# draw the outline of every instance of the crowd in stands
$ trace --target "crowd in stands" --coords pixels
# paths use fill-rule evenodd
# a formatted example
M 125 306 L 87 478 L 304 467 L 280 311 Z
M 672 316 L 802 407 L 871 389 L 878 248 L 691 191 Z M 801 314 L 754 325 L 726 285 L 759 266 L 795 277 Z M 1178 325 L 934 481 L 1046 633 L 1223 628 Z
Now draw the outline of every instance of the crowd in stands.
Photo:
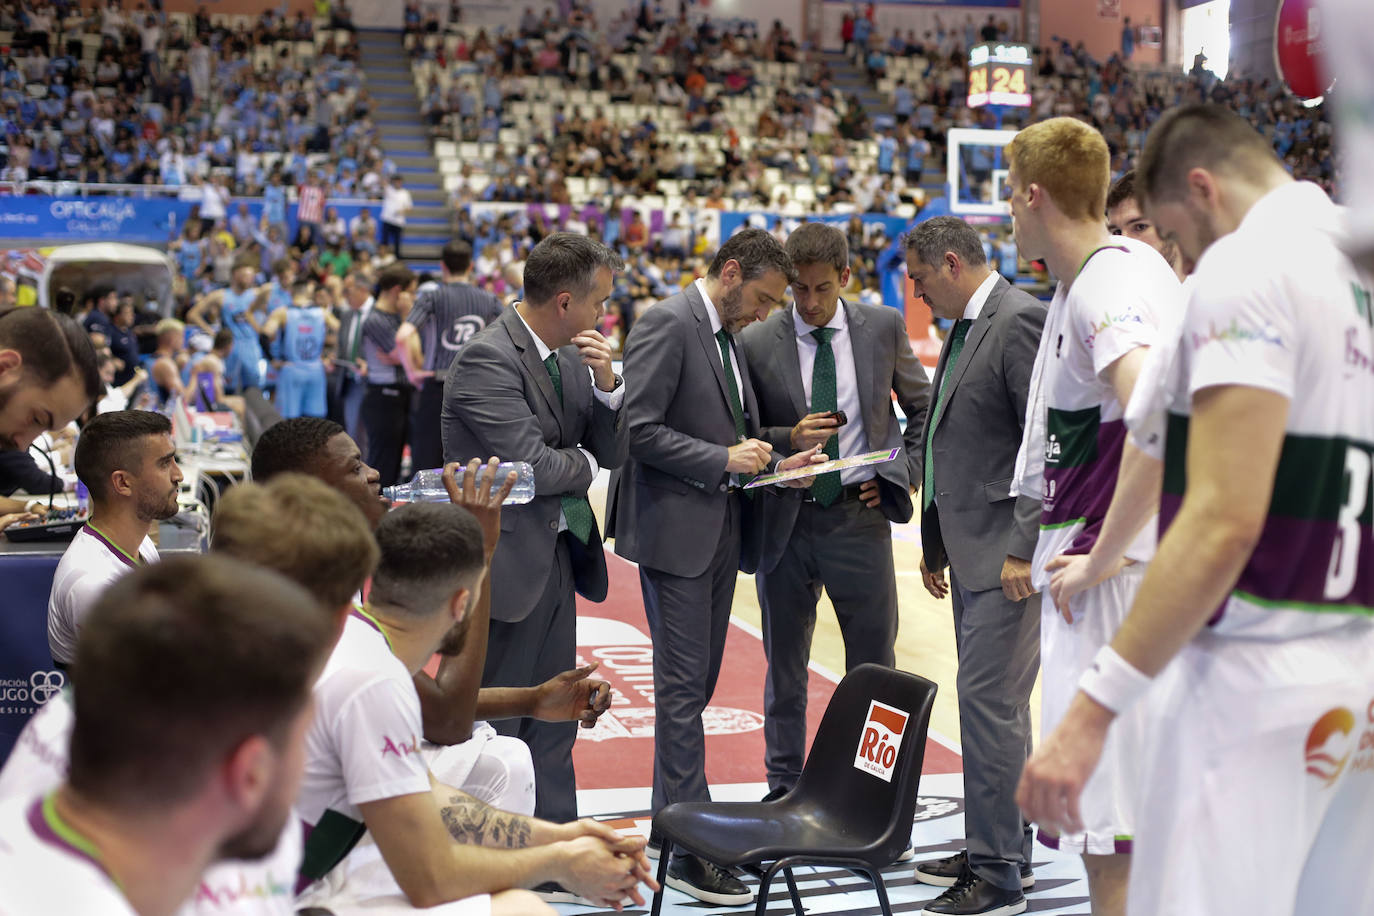
M 1017 40 L 1018 25 L 995 17 L 880 34 L 869 6 L 845 15 L 841 33 L 847 65 L 793 35 L 781 24 L 667 15 L 655 4 L 633 5 L 604 24 L 584 2 L 559 11 L 525 7 L 515 28 L 489 30 L 464 24 L 459 11 L 411 2 L 406 6 L 404 43 L 412 57 L 423 115 L 432 125 L 452 202 L 452 234 L 473 246 L 473 282 L 508 300 L 519 293 L 523 254 L 552 230 L 585 231 L 618 247 L 628 262 L 613 295 L 615 332 L 626 333 L 638 308 L 700 274 L 712 251 L 701 213 L 752 208 L 797 218 L 824 212 L 914 215 L 942 189 L 947 133 L 953 127 L 1010 128 L 1056 114 L 1082 114 L 1103 132 L 1112 150 L 1114 174 L 1129 169 L 1151 123 L 1169 106 L 1205 98 L 1229 103 L 1269 136 L 1294 173 L 1334 191 L 1336 168 L 1325 110 L 1300 106 L 1275 82 L 1145 69 L 1115 54 L 1103 61 L 1058 38 L 1036 50 L 1032 109 L 968 109 L 964 104 L 966 46 L 978 40 Z M 344 220 L 331 201 L 383 196 L 396 172 L 379 145 L 347 5 L 313 17 L 265 11 L 248 25 L 201 10 L 191 18 L 113 2 L 89 10 L 68 3 L 0 4 L 0 33 L 10 33 L 0 84 L 0 180 L 69 179 L 179 185 L 200 207 L 169 244 L 182 276 L 180 305 L 226 284 L 236 260 L 252 258 L 262 279 L 285 257 L 303 278 L 373 276 L 397 256 L 377 210 Z M 871 230 L 850 231 L 855 294 L 877 290 L 889 238 Z M 838 90 L 834 66 L 864 71 L 885 101 L 875 109 Z M 990 150 L 966 152 L 967 193 L 990 196 Z M 549 204 L 571 208 L 562 220 L 536 205 L 497 216 L 472 213 L 474 202 Z M 649 209 L 663 210 L 662 227 L 645 219 Z M 1011 240 L 988 238 L 1005 264 L 1002 253 Z M 258 217 L 242 198 L 263 198 Z
M 113 1 L 92 8 L 50 3 L 0 5 L 0 179 L 15 182 L 41 180 L 184 186 L 189 197 L 200 195 L 213 176 L 223 176 L 222 189 L 233 195 L 259 196 L 274 185 L 300 186 L 311 176 L 337 196 L 378 196 L 395 165 L 386 160 L 370 117 L 374 105 L 361 80 L 358 48 L 345 7 L 318 22 L 302 14 L 288 17 L 267 9 L 248 25 L 210 14 L 203 5 L 193 18 Z

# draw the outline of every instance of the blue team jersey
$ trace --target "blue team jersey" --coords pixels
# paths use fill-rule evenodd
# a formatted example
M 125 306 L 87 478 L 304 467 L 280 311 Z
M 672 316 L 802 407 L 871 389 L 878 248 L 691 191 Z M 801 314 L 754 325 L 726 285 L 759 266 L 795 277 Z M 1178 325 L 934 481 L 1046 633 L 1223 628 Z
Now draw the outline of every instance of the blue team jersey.
M 282 333 L 283 355 L 289 362 L 318 364 L 323 351 L 327 330 L 324 311 L 318 307 L 302 308 L 293 306 L 288 309 Z
M 274 312 L 279 308 L 292 309 L 294 301 L 291 292 L 282 286 L 279 281 L 274 280 L 268 296 L 267 309 L 269 314 Z
M 256 290 L 251 288 L 237 294 L 231 289 L 225 289 L 223 295 L 223 303 L 221 311 L 221 324 L 231 330 L 234 335 L 236 348 L 248 346 L 260 353 L 260 346 L 257 332 L 249 321 L 247 315 L 256 297 Z

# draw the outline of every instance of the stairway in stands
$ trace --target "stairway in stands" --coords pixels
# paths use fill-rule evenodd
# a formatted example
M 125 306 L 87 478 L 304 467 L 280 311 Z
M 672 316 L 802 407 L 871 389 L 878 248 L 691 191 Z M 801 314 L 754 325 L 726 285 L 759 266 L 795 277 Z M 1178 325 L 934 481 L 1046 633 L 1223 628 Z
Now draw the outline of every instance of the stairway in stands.
M 852 95 L 858 98 L 872 125 L 876 117 L 884 116 L 890 124 L 893 112 L 891 99 L 885 97 L 868 82 L 866 68 L 854 64 L 844 53 L 835 51 L 824 51 L 823 58 L 833 75 L 833 87 L 846 98 Z M 921 185 L 929 201 L 945 195 L 943 162 L 938 163 L 928 160 L 922 176 Z
M 361 65 L 367 88 L 374 102 L 373 119 L 379 130 L 381 148 L 396 165 L 416 205 L 408 218 L 402 246 L 405 259 L 413 269 L 438 271 L 437 263 L 442 248 L 449 238 L 448 206 L 427 126 L 422 120 L 409 61 L 403 48 L 401 34 L 394 31 L 360 30 L 357 37 L 362 50 Z M 376 212 L 380 222 L 380 206 Z

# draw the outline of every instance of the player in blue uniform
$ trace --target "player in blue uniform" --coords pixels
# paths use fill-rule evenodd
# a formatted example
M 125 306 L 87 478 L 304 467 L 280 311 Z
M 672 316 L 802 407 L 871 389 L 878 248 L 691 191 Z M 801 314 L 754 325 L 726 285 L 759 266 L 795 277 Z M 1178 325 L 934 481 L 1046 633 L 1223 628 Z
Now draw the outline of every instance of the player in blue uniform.
M 267 299 L 272 289 L 272 283 L 257 287 L 251 287 L 256 269 L 250 256 L 236 261 L 229 287 L 211 292 L 196 303 L 188 313 L 188 321 L 207 327 L 206 313 L 216 308 L 220 314 L 220 326 L 231 331 L 234 337 L 234 344 L 225 367 L 225 384 L 228 390 L 239 394 L 249 388 L 262 386 L 260 364 L 263 357 L 259 336 L 264 329 L 259 317 L 265 315 Z
M 323 417 L 326 413 L 326 377 L 323 356 L 327 335 L 338 332 L 339 322 L 332 312 L 330 291 L 324 286 L 313 288 L 311 281 L 299 281 L 292 285 L 292 304 L 274 309 L 264 325 L 264 334 L 273 339 L 280 333 L 281 354 L 285 360 L 278 373 L 275 401 L 278 410 L 284 418 L 303 416 Z

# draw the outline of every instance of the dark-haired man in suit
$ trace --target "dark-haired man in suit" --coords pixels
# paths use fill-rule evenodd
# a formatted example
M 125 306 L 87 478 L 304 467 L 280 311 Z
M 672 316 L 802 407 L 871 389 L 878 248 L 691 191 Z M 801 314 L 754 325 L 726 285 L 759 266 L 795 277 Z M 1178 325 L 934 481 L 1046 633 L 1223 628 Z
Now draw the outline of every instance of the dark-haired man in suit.
M 931 218 L 914 229 L 906 239 L 907 268 L 916 292 L 938 317 L 955 321 L 942 350 L 934 378 L 935 400 L 921 435 L 925 450 L 921 524 L 923 584 L 934 597 L 952 599 L 959 666 L 957 682 L 965 781 L 967 849 L 953 856 L 916 865 L 917 881 L 950 888 L 925 910 L 943 916 L 1022 912 L 1025 908 L 1023 889 L 1032 886 L 1031 833 L 1015 801 L 1016 784 L 1031 746 L 1029 699 L 1039 664 L 1040 597 L 1030 585 L 1030 565 L 1039 533 L 1040 501 L 1008 495 L 1024 424 L 1030 378 L 1046 316 L 1045 305 L 1000 277 L 988 266 L 978 233 L 959 218 Z
M 782 451 L 823 445 L 828 458 L 845 458 L 879 449 L 902 448 L 898 460 L 819 476 L 809 490 L 773 491 L 763 501 L 762 552 L 756 579 L 768 665 L 765 698 L 766 764 L 771 798 L 787 793 L 799 778 L 805 755 L 808 664 L 817 603 L 823 585 L 833 604 L 844 640 L 846 671 L 867 662 L 893 666 L 898 607 L 890 522 L 905 523 L 913 517 L 911 490 L 921 482 L 921 431 L 929 398 L 929 379 L 911 347 L 902 314 L 894 309 L 842 301 L 839 293 L 849 280 L 849 249 L 844 231 L 821 223 L 807 223 L 790 233 L 785 246 L 798 274 L 792 285 L 794 303 L 741 334 L 759 403 L 760 437 Z M 903 434 L 891 402 L 894 390 L 908 422 Z
M 618 468 L 625 457 L 626 442 L 620 418 L 625 389 L 613 370 L 610 345 L 595 328 L 623 262 L 611 249 L 584 236 L 555 232 L 531 250 L 524 269 L 525 300 L 505 312 L 461 347 L 449 368 L 441 416 L 445 461 L 498 456 L 506 461 L 528 461 L 534 468 L 536 495 L 528 505 L 507 507 L 502 518 L 502 534 L 491 567 L 491 618 L 482 683 L 486 686 L 527 687 L 540 684 L 574 667 L 576 643 L 575 591 L 594 601 L 605 600 L 608 584 L 602 541 L 586 492 L 601 467 Z M 578 725 L 570 721 L 546 722 L 523 717 L 493 722 L 498 731 L 520 737 L 530 746 L 536 774 L 536 816 L 559 823 L 577 819 L 572 749 Z
M 704 278 L 642 313 L 628 338 L 624 362 L 629 459 L 612 482 L 606 524 L 619 555 L 638 563 L 646 614 L 653 641 L 655 715 L 654 812 L 675 801 L 708 801 L 702 714 L 713 693 L 721 663 L 737 574 L 757 568 L 759 541 L 755 514 L 762 495 L 741 493 L 742 484 L 775 462 L 772 446 L 758 438 L 758 410 L 746 356 L 733 335 L 780 304 L 795 273 L 783 247 L 765 230 L 745 229 L 724 242 Z M 692 855 L 674 853 L 666 876 L 670 886 L 715 905 L 739 905 L 751 902 L 753 893 L 727 870 Z M 812 449 L 777 463 L 779 470 L 812 462 Z M 650 837 L 650 856 L 658 855 L 657 837 Z

